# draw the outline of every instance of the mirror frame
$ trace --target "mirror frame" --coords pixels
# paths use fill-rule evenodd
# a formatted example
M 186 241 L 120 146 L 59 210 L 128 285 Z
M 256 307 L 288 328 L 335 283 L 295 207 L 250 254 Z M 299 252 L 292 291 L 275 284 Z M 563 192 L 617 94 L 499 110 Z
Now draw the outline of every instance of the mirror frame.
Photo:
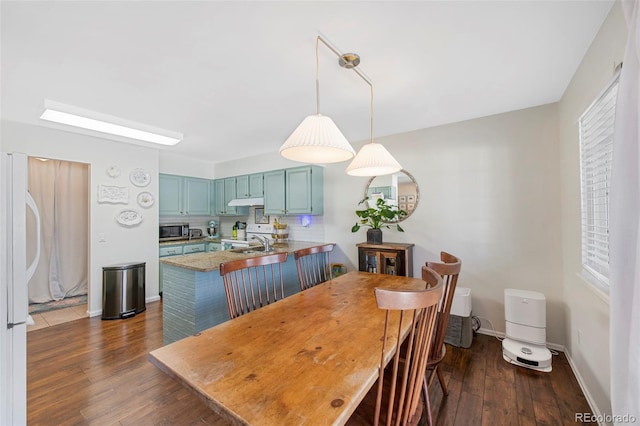
M 411 216 L 417 209 L 419 203 L 420 195 L 419 186 L 416 180 L 413 175 L 406 170 L 402 169 L 395 173 L 403 173 L 409 177 L 415 186 L 416 190 L 416 197 L 414 209 L 407 214 L 407 215 L 396 221 L 385 222 L 387 223 L 396 223 L 401 222 L 405 220 Z M 380 176 L 372 176 L 368 181 L 365 187 L 363 199 L 368 197 L 368 192 L 369 188 L 374 180 Z

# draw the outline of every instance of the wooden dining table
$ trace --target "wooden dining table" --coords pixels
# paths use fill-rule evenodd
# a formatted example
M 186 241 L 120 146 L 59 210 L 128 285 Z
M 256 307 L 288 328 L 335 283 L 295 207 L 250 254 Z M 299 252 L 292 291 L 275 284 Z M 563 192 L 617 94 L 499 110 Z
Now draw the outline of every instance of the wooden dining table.
M 411 289 L 424 289 L 425 283 L 420 279 L 362 272 L 350 272 L 331 280 L 151 352 L 148 359 L 161 370 L 197 394 L 216 412 L 234 424 L 271 425 L 339 425 L 345 423 L 377 379 L 380 361 L 385 313 L 377 308 L 374 288 Z M 385 358 L 389 361 L 396 349 L 390 346 Z M 408 334 L 408 321 L 400 332 Z M 395 336 L 389 336 L 390 341 L 395 341 Z

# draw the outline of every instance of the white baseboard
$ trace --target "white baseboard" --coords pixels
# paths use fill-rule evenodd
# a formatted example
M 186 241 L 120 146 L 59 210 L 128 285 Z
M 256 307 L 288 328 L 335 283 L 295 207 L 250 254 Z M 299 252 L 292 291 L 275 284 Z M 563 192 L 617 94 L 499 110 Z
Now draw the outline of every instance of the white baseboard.
M 145 302 L 148 303 L 159 301 L 161 299 L 159 295 L 155 295 L 157 296 L 152 296 L 145 299 Z M 88 316 L 91 317 L 99 316 L 103 313 L 101 309 L 100 310 L 88 311 Z
M 571 357 L 569 352 L 565 351 L 565 355 L 582 391 L 588 403 L 590 408 L 597 419 L 605 419 L 598 407 L 594 399 L 590 393 L 583 379 Z M 599 421 L 598 424 L 601 426 L 606 424 Z
M 598 408 L 584 381 L 570 355 L 565 346 L 549 342 L 547 342 L 547 348 L 555 350 L 564 353 L 569 363 L 571 369 L 578 382 L 579 385 L 588 403 L 590 408 L 597 419 L 605 418 L 604 417 Z M 496 331 L 491 329 L 479 328 L 478 333 L 491 336 L 498 337 L 502 339 L 505 337 L 505 333 Z M 605 425 L 605 423 L 598 422 L 600 426 Z

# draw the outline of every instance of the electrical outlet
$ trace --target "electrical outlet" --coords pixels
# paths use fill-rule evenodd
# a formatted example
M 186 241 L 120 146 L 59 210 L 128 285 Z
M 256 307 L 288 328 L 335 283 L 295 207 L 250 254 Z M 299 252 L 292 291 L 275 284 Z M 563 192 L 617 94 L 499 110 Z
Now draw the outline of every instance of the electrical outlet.
M 579 329 L 577 331 L 577 340 L 579 345 L 582 345 L 582 331 L 583 330 Z

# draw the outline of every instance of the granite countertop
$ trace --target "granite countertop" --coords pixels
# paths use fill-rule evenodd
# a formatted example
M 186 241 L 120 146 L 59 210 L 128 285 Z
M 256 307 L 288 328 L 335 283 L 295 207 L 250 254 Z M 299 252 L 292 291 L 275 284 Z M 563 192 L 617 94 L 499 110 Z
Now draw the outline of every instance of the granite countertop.
M 260 252 L 242 253 L 242 249 L 236 249 L 204 253 L 199 253 L 165 258 L 159 259 L 163 264 L 180 267 L 201 272 L 208 272 L 218 270 L 221 263 L 227 262 L 233 260 L 261 256 L 267 254 L 286 252 L 290 254 L 297 250 L 326 244 L 327 243 L 316 242 L 290 241 L 286 243 L 272 244 L 273 252 L 268 253 Z M 259 246 L 251 246 L 249 250 L 253 247 L 261 247 Z
M 179 240 L 159 242 L 159 246 L 179 245 L 182 244 L 192 244 L 205 242 L 209 242 L 220 243 L 221 239 L 219 238 L 201 237 L 199 238 L 195 238 Z

